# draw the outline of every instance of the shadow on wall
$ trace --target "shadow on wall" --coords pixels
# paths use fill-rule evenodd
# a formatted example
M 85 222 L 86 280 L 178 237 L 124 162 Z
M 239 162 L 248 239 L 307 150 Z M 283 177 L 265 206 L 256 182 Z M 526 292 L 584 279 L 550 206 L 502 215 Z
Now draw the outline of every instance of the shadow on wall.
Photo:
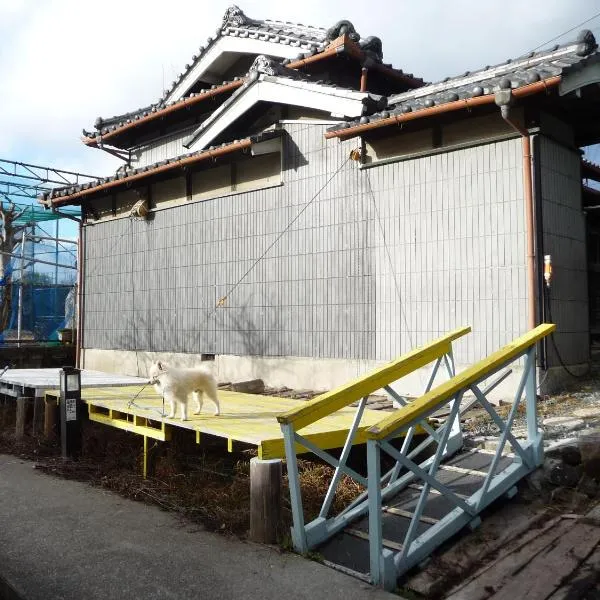
M 160 358 L 177 366 L 184 367 L 191 367 L 200 363 L 200 354 L 221 354 L 238 356 L 244 360 L 243 377 L 248 376 L 249 366 L 253 376 L 260 377 L 265 371 L 265 364 L 257 365 L 253 358 L 273 357 L 275 359 L 285 356 L 284 348 L 289 345 L 289 336 L 295 334 L 284 326 L 279 312 L 268 307 L 260 308 L 248 305 L 239 307 L 224 307 L 217 310 L 213 318 L 206 320 L 206 330 L 203 334 L 194 331 L 176 330 L 176 318 L 172 313 L 161 316 L 153 315 L 151 319 L 142 311 L 134 313 L 134 321 L 129 323 L 122 333 L 112 338 L 115 352 L 128 351 L 135 354 L 114 367 L 124 374 L 146 377 L 150 364 Z M 192 338 L 199 335 L 204 335 L 204 343 Z
M 283 157 L 283 171 L 291 170 L 296 171 L 300 168 L 308 165 L 308 161 L 294 140 L 290 135 L 285 135 L 283 139 L 284 150 Z M 310 125 L 306 126 L 310 128 Z

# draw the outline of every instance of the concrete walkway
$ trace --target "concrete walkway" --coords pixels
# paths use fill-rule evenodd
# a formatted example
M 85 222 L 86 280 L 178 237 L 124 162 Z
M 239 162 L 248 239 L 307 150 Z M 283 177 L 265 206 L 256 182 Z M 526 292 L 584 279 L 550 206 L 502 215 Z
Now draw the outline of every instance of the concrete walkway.
M 237 541 L 183 523 L 174 516 L 156 508 L 124 499 L 112 493 L 94 488 L 85 484 L 51 477 L 36 471 L 31 463 L 12 456 L 0 455 L 0 576 L 26 600 L 81 600 L 140 599 L 215 600 L 219 599 L 328 600 L 398 600 L 398 596 L 391 595 L 319 564 L 266 547 Z

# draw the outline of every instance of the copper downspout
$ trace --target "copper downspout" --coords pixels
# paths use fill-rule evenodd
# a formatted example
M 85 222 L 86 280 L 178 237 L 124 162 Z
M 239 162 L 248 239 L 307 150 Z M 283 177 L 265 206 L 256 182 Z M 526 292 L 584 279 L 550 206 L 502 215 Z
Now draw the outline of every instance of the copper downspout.
M 528 313 L 528 330 L 534 329 L 536 325 L 536 301 L 537 291 L 535 281 L 535 262 L 536 256 L 534 238 L 534 217 L 532 170 L 531 138 L 528 131 L 517 124 L 509 117 L 509 106 L 504 104 L 501 108 L 501 115 L 505 122 L 522 136 L 522 157 L 523 179 L 526 237 L 526 267 L 528 295 L 527 299 Z
M 388 126 L 400 124 L 404 122 L 458 110 L 467 109 L 482 105 L 495 103 L 495 94 L 486 95 L 449 102 L 440 105 L 391 116 L 368 123 L 326 132 L 325 137 L 329 139 L 338 137 L 343 140 L 360 135 L 367 131 Z M 556 76 L 515 89 L 512 93 L 515 98 L 519 98 L 542 92 L 559 84 L 561 80 L 561 76 Z
M 368 69 L 364 67 L 361 68 L 360 88 L 360 92 L 367 92 L 367 81 Z

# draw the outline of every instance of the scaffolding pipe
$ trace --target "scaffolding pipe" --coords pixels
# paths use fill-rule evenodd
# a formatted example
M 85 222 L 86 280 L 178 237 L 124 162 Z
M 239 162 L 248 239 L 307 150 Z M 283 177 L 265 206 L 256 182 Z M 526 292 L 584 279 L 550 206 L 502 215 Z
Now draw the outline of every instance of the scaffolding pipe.
M 17 337 L 20 341 L 22 330 L 22 313 L 23 291 L 24 262 L 25 243 L 26 235 L 24 229 L 22 235 L 21 245 L 20 264 L 20 277 L 18 295 L 18 302 L 17 325 Z
M 82 369 L 81 355 L 83 340 L 82 332 L 83 328 L 83 293 L 84 271 L 84 262 L 83 257 L 84 247 L 84 229 L 82 223 L 79 224 L 79 230 L 77 250 L 77 269 L 76 310 L 75 321 L 76 327 L 75 338 L 76 346 L 76 368 Z
M 64 264 L 57 264 L 53 262 L 49 261 L 45 261 L 40 259 L 28 259 L 28 262 L 26 266 L 34 262 L 41 264 L 46 264 L 52 266 L 57 266 L 61 268 L 66 268 L 75 270 L 78 268 L 75 266 Z M 15 254 L 2 251 L 0 251 L 0 255 L 4 255 L 9 256 L 13 258 L 21 258 L 20 256 Z
M 34 235 L 28 238 L 32 241 L 35 242 L 42 240 L 49 240 L 55 242 L 66 243 L 70 244 L 77 245 L 77 240 L 71 240 L 63 238 L 54 237 Z M 59 220 L 55 221 L 58 225 Z M 58 226 L 57 229 L 58 231 Z

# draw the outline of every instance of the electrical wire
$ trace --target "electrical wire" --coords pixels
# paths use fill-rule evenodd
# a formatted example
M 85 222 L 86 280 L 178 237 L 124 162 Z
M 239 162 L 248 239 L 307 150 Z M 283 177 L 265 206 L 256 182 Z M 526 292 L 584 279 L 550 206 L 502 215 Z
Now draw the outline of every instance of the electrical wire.
M 329 184 L 346 165 L 350 159 L 350 155 L 346 159 L 304 206 L 278 235 L 275 239 L 252 264 L 239 279 L 216 304 L 214 311 L 224 305 L 229 296 L 236 290 L 243 281 L 265 257 L 270 251 L 280 240 L 291 227 L 312 204 L 316 200 Z
M 570 369 L 566 365 L 559 351 L 555 340 L 554 333 L 551 333 L 549 337 L 559 362 L 560 366 L 572 377 L 576 379 L 580 379 L 588 375 L 588 373 L 576 374 Z M 546 305 L 548 313 L 548 318 L 550 323 L 553 323 L 551 308 L 551 303 L 550 288 L 546 287 L 547 291 L 545 295 L 546 299 Z
M 543 43 L 535 47 L 532 51 L 536 51 L 546 45 L 556 40 L 586 24 L 592 21 L 600 16 L 600 12 L 567 30 L 562 33 Z
M 395 268 L 392 260 L 391 253 L 388 246 L 382 221 L 380 215 L 371 183 L 369 173 L 367 170 L 366 179 L 367 183 L 378 222 L 384 246 L 386 252 L 395 286 L 396 293 L 400 306 L 400 311 L 402 315 L 406 329 L 406 333 L 408 337 L 411 348 L 414 348 L 414 342 L 412 338 L 406 315 Z

